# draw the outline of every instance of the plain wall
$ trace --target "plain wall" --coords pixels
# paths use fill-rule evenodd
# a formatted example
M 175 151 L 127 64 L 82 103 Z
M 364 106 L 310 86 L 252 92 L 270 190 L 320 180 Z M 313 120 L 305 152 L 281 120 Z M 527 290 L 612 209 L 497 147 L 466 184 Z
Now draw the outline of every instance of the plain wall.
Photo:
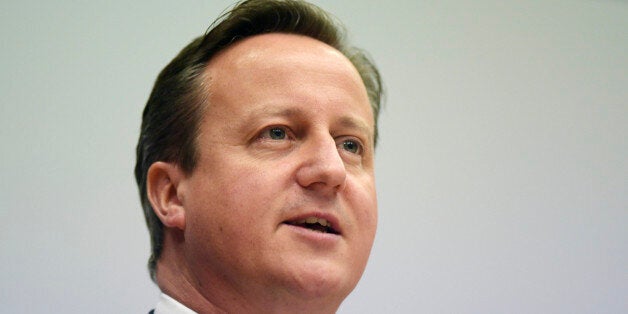
M 376 158 L 380 224 L 371 259 L 361 283 L 340 309 L 339 313 L 627 313 L 628 309 L 628 2 L 607 0 L 347 1 L 314 1 L 344 21 L 355 44 L 368 50 L 380 67 L 387 89 L 387 103 L 380 120 L 381 136 Z M 149 240 L 133 177 L 134 153 L 143 107 L 159 70 L 191 39 L 201 34 L 232 1 L 24 1 L 3 1 L 0 5 L 1 63 L 0 80 L 0 269 L 0 302 L 3 313 L 146 313 L 157 302 L 158 290 L 150 280 L 146 268 Z

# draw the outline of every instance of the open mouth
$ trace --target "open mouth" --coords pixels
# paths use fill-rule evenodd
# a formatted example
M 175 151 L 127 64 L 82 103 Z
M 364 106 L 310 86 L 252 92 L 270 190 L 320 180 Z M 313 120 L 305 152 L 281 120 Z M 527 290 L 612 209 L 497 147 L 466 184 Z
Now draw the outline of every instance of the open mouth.
M 309 218 L 284 222 L 287 224 L 295 226 L 309 229 L 316 232 L 336 234 L 339 234 L 339 232 L 335 230 L 332 226 L 330 222 L 325 219 L 321 218 L 313 217 L 307 217 Z

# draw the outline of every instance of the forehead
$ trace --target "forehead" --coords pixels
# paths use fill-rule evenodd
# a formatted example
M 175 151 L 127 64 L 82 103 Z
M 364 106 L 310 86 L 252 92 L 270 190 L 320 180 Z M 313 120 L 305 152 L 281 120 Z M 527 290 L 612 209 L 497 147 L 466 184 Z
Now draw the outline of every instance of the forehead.
M 217 106 L 223 111 L 229 111 L 233 114 L 248 110 L 255 106 L 276 106 L 282 104 L 291 104 L 295 106 L 299 104 L 352 104 L 352 106 L 338 106 L 338 109 L 353 110 L 356 114 L 366 116 L 367 124 L 371 124 L 372 114 L 366 90 L 358 72 L 350 61 L 338 50 L 324 43 L 309 37 L 291 34 L 272 33 L 249 37 L 238 42 L 217 54 L 209 63 L 206 69 L 210 101 L 210 108 Z
M 243 68 L 266 66 L 270 68 L 278 63 L 309 63 L 313 64 L 323 60 L 327 62 L 333 62 L 330 66 L 336 67 L 343 64 L 343 70 L 349 70 L 358 73 L 348 59 L 338 50 L 320 41 L 310 37 L 296 34 L 274 33 L 268 33 L 249 37 L 239 41 L 216 54 L 209 63 L 208 68 L 212 71 L 223 69 L 235 70 Z

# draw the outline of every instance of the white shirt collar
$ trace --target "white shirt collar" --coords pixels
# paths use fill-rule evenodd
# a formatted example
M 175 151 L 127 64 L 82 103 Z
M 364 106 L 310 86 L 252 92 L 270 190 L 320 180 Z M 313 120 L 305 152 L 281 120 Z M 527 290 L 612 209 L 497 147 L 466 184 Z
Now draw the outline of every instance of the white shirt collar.
M 159 300 L 155 309 L 154 314 L 196 314 L 196 313 L 182 304 L 176 300 L 169 296 L 161 292 Z

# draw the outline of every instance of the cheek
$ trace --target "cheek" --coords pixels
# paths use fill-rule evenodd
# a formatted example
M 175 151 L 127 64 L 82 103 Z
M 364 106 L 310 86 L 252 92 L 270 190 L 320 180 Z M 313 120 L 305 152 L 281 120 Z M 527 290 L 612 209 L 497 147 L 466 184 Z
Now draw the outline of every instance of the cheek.
M 362 183 L 357 187 L 355 192 L 359 201 L 361 202 L 362 214 L 366 220 L 374 225 L 378 224 L 377 223 L 377 215 L 378 211 L 377 202 L 377 196 L 376 192 L 374 179 L 372 175 L 365 175 L 360 182 Z
M 363 204 L 363 209 L 360 213 L 359 222 L 361 226 L 364 226 L 363 231 L 368 234 L 364 236 L 367 237 L 371 246 L 373 241 L 377 227 L 378 219 L 378 212 L 377 201 L 374 195 L 372 198 Z
M 365 180 L 365 184 L 355 185 L 351 192 L 353 202 L 352 206 L 354 210 L 354 214 L 360 235 L 361 241 L 367 248 L 369 251 L 374 238 L 377 226 L 378 216 L 377 198 L 373 182 L 372 180 Z
M 259 221 L 273 214 L 274 205 L 283 198 L 282 192 L 286 188 L 281 186 L 281 175 L 275 172 L 268 173 L 263 171 L 253 163 L 244 164 L 225 164 L 210 171 L 206 171 L 203 180 L 198 182 L 195 187 L 196 200 L 193 205 L 192 224 L 196 224 L 200 228 L 206 228 L 215 229 L 222 226 L 222 230 L 215 231 L 234 233 L 233 237 L 240 238 L 250 236 L 252 230 L 246 230 L 255 225 L 260 226 Z
M 197 184 L 194 201 L 189 204 L 186 215 L 186 242 L 190 242 L 190 247 L 204 248 L 195 252 L 197 260 L 213 260 L 219 265 L 228 265 L 237 262 L 247 263 L 243 260 L 239 262 L 232 258 L 239 256 L 244 259 L 253 252 L 249 252 L 259 246 L 253 244 L 265 237 L 261 236 L 269 231 L 261 221 L 268 221 L 269 209 L 273 198 L 263 189 L 265 185 L 252 173 L 231 173 L 233 174 L 220 180 L 206 180 L 202 183 Z

